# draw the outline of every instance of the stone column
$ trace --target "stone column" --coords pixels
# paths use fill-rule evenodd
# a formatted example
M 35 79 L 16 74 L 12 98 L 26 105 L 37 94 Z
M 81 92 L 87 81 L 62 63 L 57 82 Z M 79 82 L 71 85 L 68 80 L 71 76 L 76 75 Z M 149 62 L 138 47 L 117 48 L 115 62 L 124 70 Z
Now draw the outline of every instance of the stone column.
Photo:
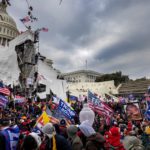
M 1 43 L 0 44 L 3 45 L 3 38 L 1 38 Z

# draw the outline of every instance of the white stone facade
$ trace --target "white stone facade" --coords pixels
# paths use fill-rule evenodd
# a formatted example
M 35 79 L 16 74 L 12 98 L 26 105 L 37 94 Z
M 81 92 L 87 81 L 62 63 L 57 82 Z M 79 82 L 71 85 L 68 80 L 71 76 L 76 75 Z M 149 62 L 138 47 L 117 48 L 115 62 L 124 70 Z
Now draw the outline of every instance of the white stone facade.
M 102 75 L 102 74 L 99 73 L 94 71 L 88 70 L 81 70 L 72 72 L 69 73 L 65 73 L 61 75 L 63 76 L 66 81 L 67 79 L 67 82 L 79 83 L 82 82 L 95 82 L 97 76 L 98 77 Z
M 68 87 L 67 88 L 71 93 L 73 95 L 77 96 L 82 95 L 86 95 L 87 97 L 88 90 L 89 90 L 103 97 L 105 97 L 105 94 L 118 94 L 118 87 L 115 87 L 113 79 L 112 81 L 97 82 L 93 82 L 85 83 L 86 82 L 78 83 L 68 83 Z

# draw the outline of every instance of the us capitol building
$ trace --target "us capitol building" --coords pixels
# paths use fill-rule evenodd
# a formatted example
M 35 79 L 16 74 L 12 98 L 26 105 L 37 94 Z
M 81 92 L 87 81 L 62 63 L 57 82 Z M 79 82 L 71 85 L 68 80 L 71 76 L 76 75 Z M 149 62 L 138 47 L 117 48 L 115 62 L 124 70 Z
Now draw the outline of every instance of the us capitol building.
M 16 24 L 12 17 L 8 15 L 6 8 L 7 10 L 7 4 L 5 4 L 2 2 L 0 2 L 0 45 L 4 46 L 4 47 L 9 45 L 9 41 L 10 41 L 16 37 L 18 37 L 16 36 L 20 33 L 19 32 L 17 28 Z

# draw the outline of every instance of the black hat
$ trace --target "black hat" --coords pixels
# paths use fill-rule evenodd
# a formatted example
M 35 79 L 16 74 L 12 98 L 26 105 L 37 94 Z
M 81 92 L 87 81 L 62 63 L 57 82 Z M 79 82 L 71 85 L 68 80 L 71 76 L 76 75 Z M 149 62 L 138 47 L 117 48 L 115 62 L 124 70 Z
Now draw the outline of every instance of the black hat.
M 60 124 L 61 126 L 65 126 L 66 124 L 66 120 L 65 119 L 61 119 Z

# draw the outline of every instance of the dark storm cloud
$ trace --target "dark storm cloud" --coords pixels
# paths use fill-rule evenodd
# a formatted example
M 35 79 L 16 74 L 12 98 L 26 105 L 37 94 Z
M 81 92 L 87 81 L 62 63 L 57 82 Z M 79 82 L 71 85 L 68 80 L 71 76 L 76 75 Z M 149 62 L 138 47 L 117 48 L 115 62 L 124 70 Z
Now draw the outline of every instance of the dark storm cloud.
M 144 35 L 140 34 L 133 35 L 131 34 L 130 36 L 123 39 L 122 39 L 116 43 L 114 43 L 111 45 L 103 49 L 103 52 L 98 55 L 97 53 L 96 55 L 96 59 L 101 59 L 101 58 L 107 61 L 111 59 L 111 58 L 115 58 L 116 56 L 121 55 L 123 56 L 125 53 L 128 53 L 133 51 L 137 53 L 140 51 L 143 51 L 145 48 L 150 47 L 150 33 Z

